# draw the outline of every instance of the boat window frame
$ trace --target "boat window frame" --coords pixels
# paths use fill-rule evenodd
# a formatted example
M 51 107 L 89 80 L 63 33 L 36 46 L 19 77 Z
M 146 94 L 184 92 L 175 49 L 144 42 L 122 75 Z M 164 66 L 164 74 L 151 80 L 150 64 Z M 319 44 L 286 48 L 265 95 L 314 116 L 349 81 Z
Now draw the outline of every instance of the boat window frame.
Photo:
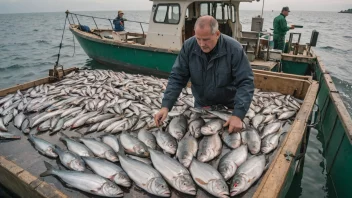
M 159 3 L 161 4 L 157 4 L 155 8 L 155 12 L 153 18 L 153 22 L 156 23 L 164 24 L 177 25 L 180 23 L 181 19 L 181 7 L 179 3 Z M 178 16 L 179 14 L 179 18 L 177 22 L 178 23 L 173 23 L 165 22 L 168 17 L 169 13 L 169 8 L 172 6 L 177 6 L 179 10 Z M 167 10 L 165 16 L 164 22 L 159 22 L 155 20 L 156 16 L 157 15 L 159 6 L 167 6 Z
M 227 5 L 228 10 L 227 15 L 228 19 L 226 19 L 226 20 L 231 20 L 232 23 L 236 23 L 236 7 L 232 3 L 226 2 L 227 3 L 221 2 L 200 2 L 199 4 L 199 8 L 201 9 L 202 4 L 203 4 L 207 5 L 207 9 L 208 15 L 212 16 L 217 20 L 225 20 L 225 19 L 223 18 L 227 18 L 225 16 L 224 8 L 225 10 L 225 5 Z M 217 4 L 224 4 L 224 6 L 221 6 L 221 12 L 222 10 L 221 16 L 222 14 L 222 19 L 217 19 L 216 14 L 217 14 Z M 205 16 L 201 14 L 202 11 L 200 10 L 200 16 Z M 230 19 L 229 18 L 230 16 L 232 18 Z M 214 6 L 215 4 L 216 6 Z

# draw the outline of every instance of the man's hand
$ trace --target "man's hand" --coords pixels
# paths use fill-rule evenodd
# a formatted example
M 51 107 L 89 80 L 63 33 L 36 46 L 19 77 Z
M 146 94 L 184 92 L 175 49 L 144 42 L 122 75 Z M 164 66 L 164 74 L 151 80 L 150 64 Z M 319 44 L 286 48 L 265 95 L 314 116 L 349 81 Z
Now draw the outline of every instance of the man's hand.
M 296 27 L 293 25 L 291 25 L 290 29 L 294 29 Z
M 161 108 L 159 112 L 156 115 L 155 113 L 154 119 L 156 126 L 159 127 L 164 120 L 165 120 L 167 116 L 169 111 L 168 108 L 164 107 L 162 108 Z
M 241 120 L 241 119 L 236 116 L 231 116 L 228 120 L 223 126 L 226 127 L 228 126 L 229 127 L 228 132 L 230 133 L 235 132 L 239 132 L 243 128 L 243 124 Z

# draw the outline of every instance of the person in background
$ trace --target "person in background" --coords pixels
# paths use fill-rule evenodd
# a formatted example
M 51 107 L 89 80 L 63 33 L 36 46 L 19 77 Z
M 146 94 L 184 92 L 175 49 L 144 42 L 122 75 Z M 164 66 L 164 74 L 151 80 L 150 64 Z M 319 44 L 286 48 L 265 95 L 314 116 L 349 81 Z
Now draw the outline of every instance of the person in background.
M 203 16 L 198 18 L 194 26 L 195 36 L 185 41 L 172 68 L 162 102 L 162 107 L 158 113 L 154 116 L 155 124 L 158 126 L 163 122 L 174 105 L 182 90 L 190 78 L 192 85 L 192 90 L 195 100 L 195 107 L 198 108 L 221 105 L 233 109 L 232 114 L 223 127 L 229 126 L 228 132 L 239 132 L 243 127 L 242 121 L 249 108 L 252 100 L 254 89 L 253 73 L 247 57 L 240 43 L 228 36 L 220 33 L 218 29 L 219 25 L 216 19 L 211 16 Z
M 114 26 L 114 31 L 118 32 L 123 31 L 125 30 L 124 25 L 124 21 L 128 21 L 124 18 L 123 19 L 124 14 L 123 11 L 119 10 L 121 11 L 118 11 L 118 15 L 113 21 L 113 23 L 115 27 Z
M 289 8 L 290 7 L 284 7 L 283 6 L 282 11 L 279 16 L 276 17 L 273 22 L 274 32 L 274 38 L 273 36 L 274 42 L 274 49 L 278 49 L 284 51 L 285 39 L 286 32 L 290 30 L 290 29 L 294 29 L 294 25 L 291 25 L 289 28 L 287 25 L 286 17 L 288 16 L 290 11 Z

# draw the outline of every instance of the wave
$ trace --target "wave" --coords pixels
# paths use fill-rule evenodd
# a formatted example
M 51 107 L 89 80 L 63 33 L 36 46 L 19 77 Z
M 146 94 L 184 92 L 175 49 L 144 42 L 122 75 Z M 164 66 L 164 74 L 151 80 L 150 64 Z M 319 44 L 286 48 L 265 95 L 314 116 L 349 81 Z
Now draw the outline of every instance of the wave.
M 0 68 L 0 72 L 3 71 L 13 71 L 17 70 L 20 71 L 20 69 L 29 68 L 41 67 L 54 65 L 55 64 L 54 60 L 51 62 L 45 62 L 33 64 L 14 64 L 7 67 Z
M 352 36 L 343 36 L 343 38 L 352 38 Z
M 332 50 L 337 49 L 331 46 L 325 46 L 323 47 L 319 47 L 322 49 Z
M 50 44 L 48 41 L 44 40 L 38 40 L 34 42 L 39 43 Z
M 17 64 L 14 64 L 7 67 L 1 68 L 0 67 L 0 71 L 13 70 L 24 68 L 26 68 L 26 66 Z
M 32 30 L 36 32 L 40 30 L 37 29 Z
M 14 60 L 12 61 L 19 60 L 27 60 L 27 58 L 25 57 L 21 57 L 17 56 L 11 60 Z

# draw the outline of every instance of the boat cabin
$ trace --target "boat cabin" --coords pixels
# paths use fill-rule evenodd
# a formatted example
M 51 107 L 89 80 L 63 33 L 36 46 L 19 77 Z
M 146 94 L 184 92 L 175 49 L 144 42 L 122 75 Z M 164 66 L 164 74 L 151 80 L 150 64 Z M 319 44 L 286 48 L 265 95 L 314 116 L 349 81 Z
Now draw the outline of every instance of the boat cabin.
M 238 40 L 241 36 L 242 27 L 239 21 L 239 6 L 240 2 L 251 2 L 254 0 L 224 0 L 220 1 L 208 0 L 197 1 L 193 0 L 153 0 L 153 4 L 149 22 L 149 27 L 147 36 L 145 41 L 145 45 L 161 48 L 167 47 L 173 49 L 181 49 L 183 42 L 194 35 L 194 25 L 198 17 L 205 15 L 210 15 L 217 19 L 219 23 L 219 29 L 222 33 L 232 37 Z

